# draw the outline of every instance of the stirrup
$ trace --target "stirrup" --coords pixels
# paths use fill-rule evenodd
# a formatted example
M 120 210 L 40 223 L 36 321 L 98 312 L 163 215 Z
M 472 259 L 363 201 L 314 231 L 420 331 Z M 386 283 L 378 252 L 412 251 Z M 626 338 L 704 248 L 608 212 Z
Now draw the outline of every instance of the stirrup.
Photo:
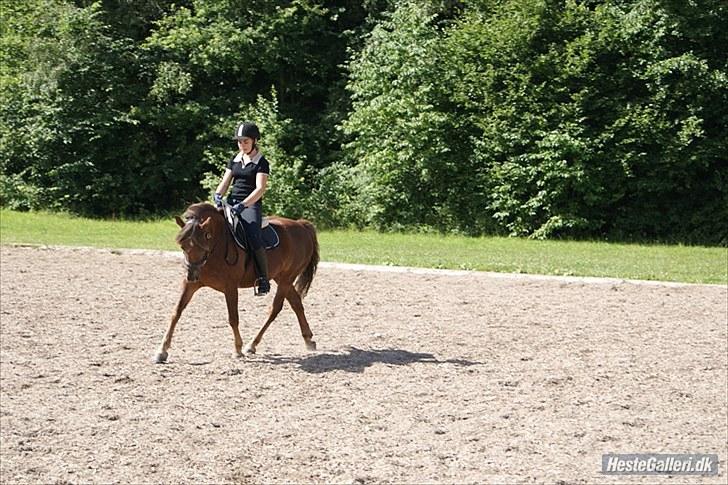
M 254 287 L 254 296 L 263 296 L 269 293 L 271 288 L 270 289 L 270 284 L 268 280 L 264 278 L 258 278 Z

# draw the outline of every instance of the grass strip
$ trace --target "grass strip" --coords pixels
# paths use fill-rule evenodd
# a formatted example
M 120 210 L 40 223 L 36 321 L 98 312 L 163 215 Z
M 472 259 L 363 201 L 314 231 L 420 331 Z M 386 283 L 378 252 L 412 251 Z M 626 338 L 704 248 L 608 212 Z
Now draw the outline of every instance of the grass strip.
M 589 276 L 701 283 L 728 284 L 728 248 L 673 245 L 620 244 L 616 243 L 576 241 L 544 241 L 498 237 L 471 237 L 447 235 L 383 233 L 372 231 L 337 230 L 319 232 L 322 260 L 339 262 L 554 275 Z M 178 229 L 172 218 L 143 221 L 90 219 L 55 213 L 0 210 L 0 243 L 177 250 L 173 239 Z

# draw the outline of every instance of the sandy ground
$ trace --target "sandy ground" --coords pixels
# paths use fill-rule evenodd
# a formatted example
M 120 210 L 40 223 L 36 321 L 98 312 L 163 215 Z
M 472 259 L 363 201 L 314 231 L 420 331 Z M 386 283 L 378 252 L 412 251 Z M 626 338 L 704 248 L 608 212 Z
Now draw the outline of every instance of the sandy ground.
M 0 483 L 189 483 L 232 482 L 565 483 L 726 483 L 728 381 L 728 289 L 718 286 L 671 286 L 494 277 L 476 273 L 460 275 L 357 271 L 321 268 L 304 303 L 319 350 L 307 353 L 293 313 L 287 305 L 251 358 L 235 359 L 223 296 L 209 289 L 200 290 L 181 319 L 166 366 L 150 363 L 177 299 L 182 271 L 181 260 L 167 255 L 76 249 L 1 247 L 0 252 Z M 718 453 L 721 474 L 710 477 L 615 477 L 600 475 L 602 453 Z M 272 297 L 254 298 L 251 290 L 241 290 L 241 332 L 248 341 L 263 322 Z

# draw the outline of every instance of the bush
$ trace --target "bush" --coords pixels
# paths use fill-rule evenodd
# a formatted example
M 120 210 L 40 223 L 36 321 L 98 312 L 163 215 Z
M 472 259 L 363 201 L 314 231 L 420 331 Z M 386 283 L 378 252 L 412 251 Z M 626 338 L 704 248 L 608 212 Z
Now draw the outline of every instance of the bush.
M 728 219 L 728 167 L 725 162 L 728 119 L 726 67 L 690 19 L 700 19 L 714 35 L 727 14 L 715 4 L 708 11 L 655 0 L 596 2 L 511 0 L 503 3 L 472 1 L 454 23 L 441 23 L 426 4 L 406 3 L 376 28 L 350 66 L 353 109 L 343 127 L 350 140 L 346 151 L 363 175 L 359 192 L 369 210 L 364 220 L 382 227 L 424 225 L 469 233 L 492 232 L 539 238 L 558 237 L 592 237 L 719 243 L 726 238 L 722 221 Z
M 361 52 L 350 63 L 351 80 L 348 87 L 352 94 L 353 109 L 342 127 L 349 140 L 345 147 L 348 159 L 359 168 L 357 177 L 360 212 L 365 222 L 383 228 L 425 224 L 444 229 L 478 226 L 477 217 L 467 218 L 474 212 L 462 202 L 463 198 L 477 199 L 481 195 L 469 179 L 467 137 L 462 132 L 450 96 L 448 71 L 443 69 L 446 54 L 441 50 L 442 35 L 437 22 L 437 9 L 420 2 L 406 2 L 373 30 Z
M 15 210 L 28 210 L 41 208 L 42 192 L 38 187 L 28 183 L 22 173 L 7 175 L 0 172 L 0 207 L 4 207 Z

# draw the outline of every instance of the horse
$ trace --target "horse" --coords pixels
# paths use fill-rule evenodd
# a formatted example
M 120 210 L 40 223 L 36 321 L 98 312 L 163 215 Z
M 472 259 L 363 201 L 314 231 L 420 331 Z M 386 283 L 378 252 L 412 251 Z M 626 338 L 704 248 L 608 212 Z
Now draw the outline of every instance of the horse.
M 236 243 L 221 210 L 208 203 L 197 203 L 189 206 L 183 215 L 185 221 L 176 215 L 175 220 L 180 229 L 175 239 L 183 251 L 187 276 L 182 282 L 182 290 L 167 331 L 155 357 L 156 364 L 166 362 L 174 331 L 183 311 L 196 291 L 205 286 L 224 293 L 227 306 L 229 324 L 233 331 L 235 355 L 242 358 L 243 353 L 254 354 L 265 332 L 282 309 L 284 299 L 288 301 L 297 317 L 306 348 L 310 351 L 316 350 L 316 344 L 304 312 L 302 301 L 311 286 L 319 260 L 319 248 L 315 226 L 307 220 L 293 220 L 281 217 L 270 217 L 270 224 L 276 228 L 280 242 L 276 248 L 267 251 L 269 265 L 269 278 L 278 284 L 271 306 L 267 320 L 254 339 L 243 348 L 239 331 L 238 288 L 253 287 L 257 276 L 250 257 Z

